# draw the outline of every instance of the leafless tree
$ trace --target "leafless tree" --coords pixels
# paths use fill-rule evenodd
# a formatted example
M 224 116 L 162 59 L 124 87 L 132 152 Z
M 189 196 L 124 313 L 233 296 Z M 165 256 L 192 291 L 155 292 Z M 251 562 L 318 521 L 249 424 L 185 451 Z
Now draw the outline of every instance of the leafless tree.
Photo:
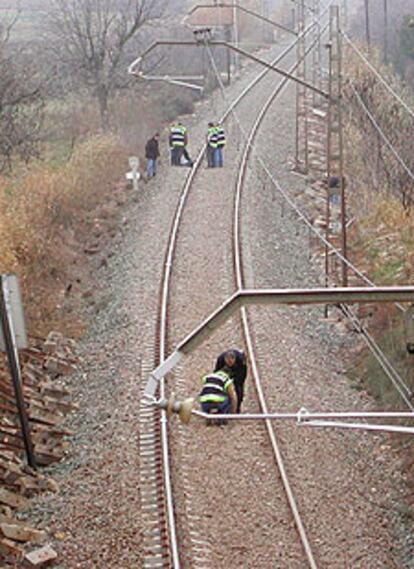
M 0 171 L 10 170 L 14 159 L 18 157 L 27 163 L 32 158 L 39 155 L 39 145 L 41 140 L 43 119 L 43 98 L 40 86 L 41 82 L 36 76 L 36 71 L 26 58 L 23 52 L 19 52 L 15 47 L 11 48 L 9 42 L 11 29 L 16 21 L 6 24 L 0 25 Z
M 53 43 L 53 51 L 58 61 L 61 72 L 71 74 L 96 98 L 99 106 L 102 127 L 105 131 L 108 127 L 108 107 L 110 99 L 114 92 L 125 87 L 128 81 L 126 66 L 132 55 L 131 48 L 137 45 L 137 41 L 142 34 L 145 24 L 161 15 L 165 0 L 53 0 L 53 7 L 50 17 L 50 31 Z

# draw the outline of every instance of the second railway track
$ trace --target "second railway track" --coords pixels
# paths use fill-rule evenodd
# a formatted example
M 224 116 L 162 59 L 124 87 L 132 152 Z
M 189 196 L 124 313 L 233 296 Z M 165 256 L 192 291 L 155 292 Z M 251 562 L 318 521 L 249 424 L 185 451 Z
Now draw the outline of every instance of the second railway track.
M 164 515 L 164 504 L 157 504 L 161 498 L 157 497 L 160 484 L 161 469 L 157 476 L 154 467 L 154 462 L 161 458 L 161 453 L 157 449 L 157 435 L 159 429 L 166 431 L 165 417 L 161 422 L 161 426 L 154 424 L 156 420 L 150 409 L 142 408 L 141 433 L 141 451 L 143 463 L 142 489 L 143 505 L 148 524 L 152 528 L 147 530 L 147 558 L 148 566 L 164 563 L 179 567 L 179 555 L 176 549 L 175 523 L 170 519 L 170 535 L 166 534 L 166 524 L 159 519 Z M 161 294 L 162 302 L 165 311 L 170 292 L 168 286 L 171 274 L 173 257 L 175 253 L 172 246 L 167 253 L 166 262 L 166 272 Z M 223 175 L 226 170 L 210 171 L 210 176 L 222 185 L 223 189 L 228 185 L 233 186 L 233 179 Z M 155 361 L 161 361 L 164 357 L 165 344 L 167 329 L 160 326 L 160 337 L 157 342 L 161 352 L 156 355 Z M 172 490 L 169 486 L 168 470 L 165 476 L 167 503 L 172 501 Z M 212 551 L 207 542 L 193 537 L 193 544 L 199 549 L 200 543 L 207 550 Z M 259 100 L 265 95 L 262 88 L 259 96 L 256 95 L 254 109 L 261 107 Z M 225 209 L 220 195 L 217 205 L 222 214 Z M 178 213 L 183 208 L 186 195 L 184 193 L 178 208 Z M 228 198 L 228 205 L 232 204 L 232 196 L 229 190 L 225 190 Z M 227 163 L 233 160 L 234 151 L 227 153 Z M 180 219 L 180 212 L 174 223 L 173 232 L 177 228 Z M 187 185 L 188 189 L 194 180 L 194 176 L 190 175 Z M 194 535 L 197 529 L 188 527 L 188 533 Z M 183 504 L 187 503 L 185 497 L 188 493 L 188 487 L 183 495 Z M 271 75 L 267 83 L 274 84 L 275 80 Z M 291 49 L 282 50 L 282 56 L 276 60 L 281 59 L 285 52 L 289 53 Z M 187 511 L 186 519 L 190 519 L 192 513 Z M 167 516 L 172 516 L 171 511 L 167 507 Z M 166 446 L 164 446 L 163 455 L 166 460 Z M 168 541 L 172 542 L 172 549 L 167 547 Z M 210 200 L 209 207 L 214 208 L 214 204 Z M 248 109 L 251 110 L 252 104 L 248 102 Z M 200 222 L 203 217 L 203 212 L 200 212 Z M 243 130 L 247 124 L 247 120 L 242 126 Z M 227 294 L 231 290 L 227 284 Z M 265 71 L 259 77 L 266 76 Z M 227 260 L 223 259 L 224 268 Z M 236 104 L 240 99 L 236 97 Z M 238 136 L 242 136 L 240 130 Z M 231 224 L 227 223 L 229 229 Z M 216 235 L 220 238 L 218 231 Z M 252 81 L 254 86 L 256 81 Z M 209 558 L 211 563 L 211 554 Z M 236 129 L 240 127 L 236 125 Z
M 273 473 L 273 457 L 262 425 L 240 425 L 208 429 L 199 421 L 190 428 L 177 427 L 170 442 L 172 474 L 164 473 L 164 478 L 173 482 L 167 492 L 175 506 L 174 513 L 167 511 L 163 495 L 157 493 L 161 485 L 161 471 L 157 465 L 162 452 L 157 438 L 158 430 L 168 430 L 164 416 L 160 427 L 156 422 L 158 412 L 143 407 L 141 426 L 141 448 L 143 465 L 148 461 L 148 470 L 143 469 L 142 490 L 148 525 L 145 567 L 290 567 L 317 567 L 297 511 L 294 516 L 303 538 L 300 546 L 284 492 Z M 246 158 L 236 170 L 229 165 L 238 164 L 237 153 L 235 149 L 226 151 L 226 168 L 202 171 L 189 178 L 188 189 L 192 183 L 191 195 L 181 199 L 179 209 L 186 207 L 185 215 L 179 222 L 180 231 L 176 249 L 169 252 L 166 259 L 167 281 L 172 280 L 172 291 L 163 286 L 164 302 L 171 301 L 169 327 L 160 332 L 161 353 L 155 354 L 154 363 L 162 361 L 165 356 L 167 334 L 171 347 L 233 291 L 231 253 L 233 246 L 231 241 L 232 215 L 234 196 L 232 192 L 238 170 L 241 189 L 247 163 L 248 149 L 244 154 Z M 238 319 L 233 319 L 206 343 L 206 349 L 187 359 L 185 366 L 177 366 L 174 372 L 174 390 L 181 396 L 198 393 L 200 376 L 212 368 L 212 356 L 228 345 L 242 345 L 243 338 Z M 254 115 L 247 101 L 245 110 L 238 111 L 244 122 L 242 127 L 250 131 Z M 241 263 L 236 260 L 234 265 L 239 267 L 236 283 L 238 287 L 243 286 Z M 173 517 L 173 531 L 167 529 L 164 517 Z M 257 411 L 257 403 L 251 400 L 247 405 L 248 411 Z M 319 548 L 323 535 L 312 533 Z M 264 99 L 268 91 L 261 87 L 260 98 Z M 170 549 L 171 535 L 175 540 L 175 551 Z M 338 567 L 345 567 L 346 555 L 338 563 Z M 263 351 L 259 358 L 259 365 L 267 358 Z M 275 81 L 269 81 L 271 93 Z M 261 106 L 256 95 L 255 107 Z M 236 228 L 236 245 L 240 237 Z M 241 213 L 236 210 L 236 220 Z

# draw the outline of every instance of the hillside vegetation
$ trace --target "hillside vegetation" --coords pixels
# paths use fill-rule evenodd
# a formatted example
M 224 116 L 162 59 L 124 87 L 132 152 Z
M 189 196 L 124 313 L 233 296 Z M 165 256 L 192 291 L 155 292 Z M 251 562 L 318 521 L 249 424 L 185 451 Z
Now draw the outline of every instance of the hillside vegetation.
M 129 79 L 126 71 L 128 63 L 139 48 L 139 43 L 123 55 L 116 71 L 115 88 L 109 91 L 104 126 L 93 84 L 90 89 L 82 74 L 76 76 L 68 61 L 55 58 L 48 43 L 50 2 L 41 0 L 22 0 L 18 18 L 11 30 L 10 39 L 5 31 L 16 15 L 16 3 L 0 0 L 0 95 L 2 99 L 0 150 L 7 149 L 8 161 L 0 160 L 0 271 L 16 273 L 20 277 L 29 329 L 32 334 L 45 335 L 53 328 L 78 337 L 87 323 L 81 318 L 97 300 L 90 300 L 90 290 L 96 290 L 99 274 L 96 270 L 96 254 L 107 240 L 115 236 L 121 225 L 121 206 L 129 196 L 124 177 L 128 168 L 128 156 L 137 155 L 143 160 L 145 142 L 154 133 L 179 114 L 191 111 L 195 96 L 172 87 L 161 85 L 154 89 L 146 84 Z M 22 141 L 30 141 L 27 152 L 22 152 Z M 15 133 L 13 138 L 6 136 L 6 128 Z M 151 40 L 146 35 L 139 41 L 146 42 Z M 10 80 L 5 84 L 5 69 Z M 19 58 L 14 57 L 17 43 Z M 78 13 L 80 23 L 85 15 Z
M 408 168 L 414 171 L 412 134 L 414 120 L 399 102 L 380 83 L 369 69 L 350 49 L 346 54 L 345 110 L 345 135 L 347 172 L 353 174 L 348 176 L 348 204 L 353 222 L 349 231 L 351 259 L 376 285 L 405 285 L 414 283 L 414 182 L 384 142 L 361 104 L 361 100 Z M 407 353 L 403 314 L 398 307 L 386 305 L 380 308 L 373 306 L 364 322 L 395 369 L 410 388 L 414 390 L 413 356 Z M 398 408 L 405 405 L 380 365 L 366 347 L 355 362 L 353 374 L 363 386 L 376 396 L 382 406 L 391 404 Z M 414 110 L 414 98 L 410 89 L 406 87 L 392 68 L 381 63 L 379 52 L 372 49 L 364 52 L 402 99 Z

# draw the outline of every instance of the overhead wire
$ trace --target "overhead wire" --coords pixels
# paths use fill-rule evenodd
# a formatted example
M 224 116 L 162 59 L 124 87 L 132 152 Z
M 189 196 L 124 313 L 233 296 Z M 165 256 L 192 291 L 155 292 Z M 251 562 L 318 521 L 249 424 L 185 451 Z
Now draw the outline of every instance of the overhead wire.
M 351 47 L 358 55 L 361 59 L 366 65 L 375 75 L 378 79 L 385 87 L 390 93 L 405 109 L 414 119 L 414 110 L 410 108 L 407 104 L 398 94 L 378 71 L 364 55 L 352 41 L 346 33 L 342 30 L 341 32 L 344 38 Z
M 376 342 L 365 329 L 362 324 L 352 312 L 350 308 L 346 306 L 345 311 L 349 314 L 346 314 L 357 329 L 361 332 L 369 347 L 385 373 L 395 387 L 407 406 L 414 411 L 414 407 L 409 399 L 413 394 L 400 375 Z M 302 212 L 288 195 L 270 171 L 262 157 L 259 154 L 257 157 L 260 164 L 271 181 L 298 216 L 320 240 L 344 262 L 362 279 L 371 286 L 375 287 L 376 285 L 358 269 L 316 229 L 306 215 Z M 223 98 L 226 99 L 225 88 L 211 50 L 206 42 L 206 49 L 222 93 Z M 249 139 L 247 134 L 241 123 L 236 111 L 233 108 L 232 113 L 239 126 L 241 132 L 246 141 L 250 146 L 252 152 L 256 152 L 255 143 Z M 314 45 L 312 44 L 305 53 L 305 57 Z M 321 36 L 325 31 L 327 26 L 320 31 Z M 404 310 L 402 306 L 397 304 L 398 307 Z
M 377 361 L 400 395 L 403 400 L 410 409 L 414 412 L 414 405 L 411 403 L 410 398 L 413 394 L 412 390 L 408 387 L 400 375 L 391 363 L 383 351 L 376 342 L 353 312 L 349 306 L 342 304 L 340 306 L 341 309 L 351 322 L 356 330 L 361 333 L 364 339 Z
M 368 117 L 371 123 L 374 127 L 382 139 L 409 177 L 414 181 L 414 174 L 410 168 L 407 165 L 394 146 L 390 141 L 381 128 L 373 115 L 369 110 L 367 106 L 362 99 L 360 95 L 356 89 L 353 83 L 351 81 L 350 85 L 353 92 L 356 97 L 358 102 Z

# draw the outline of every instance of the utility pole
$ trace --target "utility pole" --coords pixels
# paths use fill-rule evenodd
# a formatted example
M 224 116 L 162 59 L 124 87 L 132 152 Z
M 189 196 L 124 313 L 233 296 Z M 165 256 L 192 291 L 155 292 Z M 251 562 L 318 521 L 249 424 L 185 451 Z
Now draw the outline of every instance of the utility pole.
M 366 35 L 366 41 L 369 47 L 370 47 L 370 30 L 369 11 L 369 0 L 364 0 L 365 6 L 365 15 Z
M 341 13 L 340 15 L 342 24 L 342 28 L 346 31 L 346 30 L 348 26 L 348 0 L 342 0 L 341 7 Z
M 296 136 L 295 159 L 295 170 L 306 175 L 309 165 L 308 138 L 308 117 L 307 90 L 304 85 L 297 83 L 296 90 Z M 305 56 L 306 48 L 306 41 L 304 33 L 305 25 L 305 9 L 304 0 L 298 0 L 296 11 L 297 17 L 297 32 L 299 36 L 297 44 L 297 60 L 300 62 L 297 69 L 297 78 L 306 82 L 306 60 Z
M 384 60 L 386 64 L 388 61 L 388 0 L 384 0 Z
M 238 0 L 233 0 L 233 39 L 235 47 L 237 48 L 239 43 L 239 31 L 238 14 L 238 10 L 237 8 L 238 4 Z M 236 71 L 239 67 L 239 57 L 237 53 L 235 53 L 234 56 L 234 62 Z
M 230 48 L 227 48 L 226 52 L 226 56 L 227 78 L 227 85 L 230 85 L 231 81 L 231 52 Z M 226 26 L 225 29 L 225 41 L 229 43 L 231 42 L 231 26 Z
M 328 45 L 329 53 L 329 92 L 327 136 L 327 189 L 326 212 L 326 239 L 329 243 L 330 237 L 331 213 L 331 196 L 339 194 L 341 202 L 340 216 L 341 222 L 341 248 L 342 256 L 347 259 L 346 197 L 345 192 L 343 146 L 342 103 L 342 38 L 339 27 L 339 6 L 330 6 L 329 33 L 330 40 Z M 345 260 L 341 261 L 342 286 L 346 287 L 348 283 L 347 265 Z M 329 283 L 329 247 L 325 245 L 325 271 L 326 283 Z
M 4 351 L 6 351 L 10 372 L 21 429 L 24 446 L 28 463 L 32 468 L 36 468 L 36 464 L 33 441 L 32 440 L 27 407 L 24 396 L 22 379 L 15 325 L 12 313 L 12 303 L 11 296 L 12 292 L 9 283 L 11 279 L 11 275 L 0 275 L 0 326 L 1 338 L 4 343 Z M 17 290 L 16 287 L 14 293 L 16 294 Z
M 313 16 L 317 22 L 314 26 L 313 31 L 313 41 L 317 42 L 312 51 L 312 81 L 315 86 L 321 87 L 321 79 L 322 75 L 321 70 L 321 49 L 320 24 L 319 20 L 320 14 L 320 0 L 313 0 Z M 315 107 L 318 100 L 318 96 L 316 92 L 313 92 L 312 95 L 313 106 Z

